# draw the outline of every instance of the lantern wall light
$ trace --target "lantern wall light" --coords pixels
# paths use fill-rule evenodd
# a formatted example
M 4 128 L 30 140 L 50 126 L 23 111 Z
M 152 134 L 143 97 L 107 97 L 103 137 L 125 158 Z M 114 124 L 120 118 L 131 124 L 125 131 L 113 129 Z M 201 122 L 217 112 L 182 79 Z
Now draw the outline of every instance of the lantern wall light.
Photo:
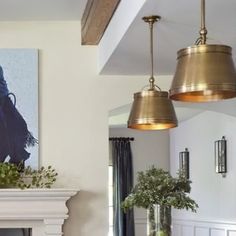
M 227 172 L 227 143 L 224 135 L 221 140 L 219 140 L 215 141 L 215 169 L 216 173 L 221 173 L 224 178 Z
M 189 152 L 187 148 L 185 148 L 185 151 L 180 152 L 179 155 L 179 169 L 188 180 L 190 178 L 189 167 Z

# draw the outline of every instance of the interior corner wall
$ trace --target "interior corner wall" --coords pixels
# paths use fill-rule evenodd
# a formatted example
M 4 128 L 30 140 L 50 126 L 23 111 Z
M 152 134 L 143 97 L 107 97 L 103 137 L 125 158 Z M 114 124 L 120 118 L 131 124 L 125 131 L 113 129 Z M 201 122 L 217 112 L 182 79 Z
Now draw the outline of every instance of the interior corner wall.
M 236 222 L 236 200 L 236 187 L 235 183 L 236 175 L 236 144 L 236 118 L 220 113 L 206 111 L 184 122 L 180 123 L 178 127 L 170 131 L 170 145 L 171 167 L 171 171 L 173 175 L 178 169 L 179 155 L 179 151 L 184 151 L 185 148 L 188 148 L 190 153 L 190 178 L 192 181 L 192 187 L 191 196 L 199 204 L 199 208 L 196 213 L 191 213 L 184 210 L 175 210 L 173 213 L 173 218 L 180 219 L 204 220 L 209 222 L 217 220 L 223 222 L 227 221 Z M 225 136 L 227 141 L 227 160 L 228 172 L 225 178 L 222 175 L 215 172 L 214 142 L 222 138 L 222 136 Z
M 109 137 L 134 137 L 134 141 L 131 142 L 132 153 L 133 157 L 134 181 L 135 182 L 137 175 L 137 171 L 145 171 L 153 165 L 158 168 L 162 168 L 169 171 L 169 132 L 165 130 L 166 131 L 141 131 L 125 128 L 109 128 Z M 146 211 L 142 209 L 135 209 L 135 236 L 141 236 L 146 235 Z
M 81 189 L 80 193 L 68 203 L 70 216 L 64 227 L 64 236 L 86 236 L 90 235 L 103 236 L 108 235 L 108 199 L 107 195 L 108 175 L 107 169 L 108 159 L 108 111 L 132 102 L 132 95 L 135 91 L 139 91 L 147 81 L 146 77 L 118 76 L 101 76 L 97 75 L 98 61 L 97 46 L 81 46 L 80 21 L 50 22 L 45 21 L 37 22 L 28 22 L 0 22 L 0 44 L 2 48 L 34 48 L 39 49 L 39 128 L 40 161 L 42 165 L 53 165 L 59 174 L 57 183 L 58 187 Z M 170 81 L 159 78 L 159 84 L 164 89 L 169 87 Z

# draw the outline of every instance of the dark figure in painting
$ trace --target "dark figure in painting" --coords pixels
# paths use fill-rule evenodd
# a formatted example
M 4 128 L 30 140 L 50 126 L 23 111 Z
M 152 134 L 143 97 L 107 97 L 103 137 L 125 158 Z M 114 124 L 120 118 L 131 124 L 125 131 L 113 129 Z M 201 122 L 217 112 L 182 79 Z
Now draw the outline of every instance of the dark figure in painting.
M 30 153 L 26 151 L 26 146 L 34 146 L 37 142 L 37 141 L 28 130 L 27 125 L 24 119 L 15 106 L 16 100 L 15 95 L 9 92 L 6 81 L 5 81 L 2 68 L 0 65 L 0 162 L 4 162 L 7 157 L 10 156 L 9 162 L 19 165 L 20 164 L 24 166 L 24 162 L 30 157 Z M 11 97 L 14 99 L 12 103 Z

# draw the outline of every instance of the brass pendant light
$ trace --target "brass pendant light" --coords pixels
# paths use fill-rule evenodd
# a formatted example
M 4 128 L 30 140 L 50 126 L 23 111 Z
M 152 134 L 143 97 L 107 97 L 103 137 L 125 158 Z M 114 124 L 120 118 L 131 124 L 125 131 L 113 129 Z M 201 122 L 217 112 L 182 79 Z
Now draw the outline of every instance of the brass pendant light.
M 150 41 L 151 63 L 151 75 L 149 81 L 150 85 L 148 90 L 144 90 L 140 92 L 134 93 L 134 100 L 128 121 L 128 128 L 136 129 L 141 130 L 159 130 L 172 128 L 177 126 L 177 120 L 176 116 L 172 102 L 168 97 L 168 92 L 161 90 L 155 83 L 153 68 L 153 24 L 159 20 L 161 16 L 149 16 L 147 17 L 143 17 L 143 20 L 149 24 L 150 32 Z
M 231 47 L 224 45 L 206 45 L 207 31 L 205 25 L 205 0 L 201 0 L 201 25 L 200 36 L 194 45 L 178 51 L 177 56 L 178 63 L 170 91 L 170 98 L 174 100 L 190 102 L 201 102 L 214 101 L 236 97 L 236 73 L 231 53 Z

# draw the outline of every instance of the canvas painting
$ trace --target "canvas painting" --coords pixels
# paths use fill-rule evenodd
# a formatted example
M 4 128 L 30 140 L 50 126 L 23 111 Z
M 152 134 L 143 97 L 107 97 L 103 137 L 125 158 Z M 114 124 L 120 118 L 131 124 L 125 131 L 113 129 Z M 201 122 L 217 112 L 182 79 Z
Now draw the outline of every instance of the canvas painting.
M 16 164 L 22 164 L 25 166 L 29 165 L 34 168 L 38 168 L 39 163 L 38 152 L 38 50 L 34 49 L 0 49 L 0 162 L 8 162 Z

